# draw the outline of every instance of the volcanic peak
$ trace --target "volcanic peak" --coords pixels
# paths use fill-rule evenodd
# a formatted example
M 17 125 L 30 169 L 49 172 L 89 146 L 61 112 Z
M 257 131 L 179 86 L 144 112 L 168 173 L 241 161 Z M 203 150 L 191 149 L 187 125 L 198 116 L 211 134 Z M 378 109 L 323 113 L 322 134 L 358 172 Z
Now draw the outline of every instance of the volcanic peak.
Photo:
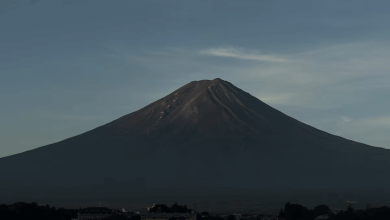
M 236 87 L 230 83 L 219 78 L 212 80 L 207 80 L 193 81 L 176 90 L 162 99 L 156 101 L 147 106 L 120 119 L 118 131 L 128 131 L 128 134 L 138 135 L 141 134 L 151 134 L 156 131 L 170 131 L 173 135 L 183 131 L 189 132 L 191 130 L 196 133 L 206 133 L 212 129 L 219 134 L 221 130 L 236 131 L 243 131 L 259 133 L 259 126 L 263 127 L 267 126 L 270 131 L 270 121 L 279 115 L 270 114 L 272 108 L 249 94 Z

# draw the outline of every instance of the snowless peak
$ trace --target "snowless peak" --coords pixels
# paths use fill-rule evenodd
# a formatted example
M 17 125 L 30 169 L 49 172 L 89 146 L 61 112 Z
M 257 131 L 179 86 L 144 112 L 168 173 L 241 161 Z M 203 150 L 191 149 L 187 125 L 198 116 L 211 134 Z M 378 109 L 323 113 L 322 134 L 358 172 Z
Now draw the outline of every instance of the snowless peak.
M 390 166 L 390 150 L 377 148 L 345 139 L 322 131 L 301 122 L 275 109 L 225 80 L 217 78 L 196 81 L 192 81 L 163 97 L 138 110 L 92 130 L 65 140 L 26 152 L 0 159 L 0 179 L 1 198 L 20 199 L 19 195 L 30 195 L 51 201 L 53 192 L 65 202 L 70 190 L 80 198 L 87 198 L 91 195 L 116 198 L 119 203 L 124 196 L 131 198 L 160 195 L 169 198 L 182 198 L 183 193 L 191 198 L 201 195 L 210 195 L 221 189 L 226 190 L 226 194 L 216 201 L 226 201 L 226 195 L 242 195 L 243 201 L 250 193 L 260 197 L 269 196 L 263 193 L 273 190 L 276 200 L 280 205 L 287 199 L 279 193 L 284 192 L 300 193 L 303 198 L 312 198 L 312 193 L 302 194 L 303 189 L 316 189 L 320 196 L 324 189 L 339 193 L 338 189 L 348 189 L 366 192 L 368 196 L 361 194 L 355 195 L 372 199 L 372 189 L 384 189 L 375 196 L 382 199 L 384 190 L 390 192 L 390 176 L 377 174 L 388 173 Z M 149 175 L 151 169 L 162 167 L 165 172 Z M 119 186 L 122 190 L 114 196 L 110 190 Z M 60 179 L 66 184 L 60 187 L 52 185 Z M 138 199 L 133 203 L 142 206 Z M 320 204 L 321 199 L 310 204 Z M 240 191 L 240 189 L 252 189 L 249 191 Z M 29 187 L 25 187 L 25 182 L 29 182 Z M 132 173 L 124 176 L 123 172 Z M 257 205 L 262 206 L 261 199 Z
M 226 81 L 225 81 L 220 78 L 216 78 L 212 80 L 206 80 L 209 82 L 209 86 L 214 86 L 223 84 L 224 82 L 228 82 Z

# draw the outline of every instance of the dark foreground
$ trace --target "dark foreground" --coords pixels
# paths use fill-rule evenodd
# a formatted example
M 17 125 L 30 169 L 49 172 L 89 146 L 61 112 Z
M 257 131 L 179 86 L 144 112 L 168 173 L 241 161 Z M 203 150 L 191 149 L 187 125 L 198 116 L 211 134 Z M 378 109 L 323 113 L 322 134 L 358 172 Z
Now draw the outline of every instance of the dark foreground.
M 237 218 L 233 213 L 226 215 L 222 215 L 219 213 L 212 213 L 202 210 L 202 212 L 197 212 L 197 219 L 200 220 L 255 220 L 269 219 L 290 220 L 311 220 L 324 215 L 328 215 L 327 219 L 338 220 L 377 220 L 390 219 L 390 208 L 386 206 L 370 208 L 365 210 L 352 208 L 354 207 L 350 205 L 344 210 L 339 210 L 336 212 L 325 205 L 319 205 L 311 209 L 309 209 L 299 204 L 292 204 L 288 202 L 280 210 L 278 214 L 274 215 L 267 215 L 263 214 L 251 215 L 244 213 L 239 213 L 242 215 Z M 77 213 L 84 212 L 85 208 L 71 209 L 60 207 L 58 208 L 47 205 L 41 206 L 34 202 L 32 203 L 18 202 L 9 205 L 5 204 L 0 204 L 0 219 L 5 220 L 12 220 L 29 219 L 33 220 L 37 219 L 42 220 L 64 220 L 77 219 L 78 215 Z M 110 209 L 111 216 L 104 218 L 104 220 L 123 220 L 127 219 L 136 220 L 140 220 L 141 217 L 138 213 L 130 212 L 125 213 L 118 209 Z M 157 204 L 156 207 L 165 207 L 166 210 L 179 207 L 187 207 L 178 205 L 176 203 L 170 207 L 168 207 L 164 204 Z M 173 217 L 168 220 L 185 220 L 180 218 L 174 219 Z M 156 212 L 155 208 L 151 208 L 149 212 Z

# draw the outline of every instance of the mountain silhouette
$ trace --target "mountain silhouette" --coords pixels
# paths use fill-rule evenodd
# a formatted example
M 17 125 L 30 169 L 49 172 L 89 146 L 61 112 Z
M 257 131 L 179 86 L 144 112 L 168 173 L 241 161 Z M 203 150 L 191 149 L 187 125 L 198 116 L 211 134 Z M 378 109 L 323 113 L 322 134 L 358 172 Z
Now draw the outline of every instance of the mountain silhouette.
M 75 198 L 90 204 L 99 199 L 108 197 L 113 204 L 125 204 L 131 200 L 134 206 L 153 203 L 155 198 L 165 199 L 176 197 L 191 202 L 200 198 L 214 197 L 217 201 L 211 209 L 227 209 L 231 207 L 241 207 L 260 206 L 255 202 L 230 205 L 226 203 L 226 197 L 237 196 L 241 198 L 262 198 L 265 202 L 277 201 L 277 207 L 281 207 L 287 199 L 296 199 L 317 205 L 319 201 L 342 204 L 344 199 L 352 197 L 365 201 L 380 199 L 389 192 L 390 178 L 387 174 L 390 167 L 390 150 L 371 146 L 333 135 L 310 126 L 284 114 L 230 83 L 219 78 L 212 80 L 203 80 L 190 82 L 165 97 L 154 102 L 139 110 L 92 130 L 59 142 L 0 159 L 0 188 L 4 201 L 27 199 L 45 201 L 63 201 L 62 204 L 71 204 Z

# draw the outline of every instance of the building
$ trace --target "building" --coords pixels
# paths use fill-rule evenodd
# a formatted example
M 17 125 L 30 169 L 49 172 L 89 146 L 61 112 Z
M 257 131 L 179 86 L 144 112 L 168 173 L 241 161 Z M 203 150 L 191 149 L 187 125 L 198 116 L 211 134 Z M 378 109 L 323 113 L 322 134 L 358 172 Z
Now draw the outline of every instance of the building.
M 141 219 L 142 220 L 167 220 L 172 217 L 179 218 L 181 217 L 187 220 L 196 220 L 196 215 L 193 210 L 192 213 L 161 213 L 158 208 L 158 210 L 157 213 L 149 213 L 150 208 L 152 208 L 154 207 L 154 203 L 152 207 L 142 207 L 140 211 Z
M 113 213 L 111 210 L 105 207 L 88 207 L 90 208 L 86 208 L 82 209 L 79 211 L 77 220 L 100 220 L 106 217 L 108 217 L 112 215 Z
M 179 217 L 184 217 L 184 219 L 189 220 L 196 220 L 196 215 L 193 213 L 148 213 L 144 215 L 141 215 L 141 220 L 167 220 L 172 217 L 181 218 Z

